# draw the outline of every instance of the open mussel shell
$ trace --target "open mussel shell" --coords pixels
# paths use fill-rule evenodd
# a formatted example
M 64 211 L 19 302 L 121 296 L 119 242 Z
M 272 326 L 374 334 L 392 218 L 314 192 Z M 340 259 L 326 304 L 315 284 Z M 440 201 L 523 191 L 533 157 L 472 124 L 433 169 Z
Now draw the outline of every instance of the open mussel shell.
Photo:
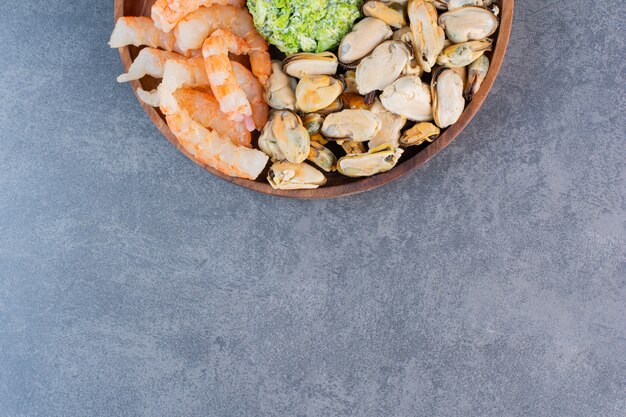
M 464 67 L 470 64 L 481 56 L 486 52 L 491 51 L 493 41 L 491 38 L 478 41 L 471 41 L 458 44 L 454 44 L 444 49 L 437 59 L 437 63 L 442 66 L 451 67 Z
M 336 113 L 332 113 L 326 117 L 322 126 L 321 132 L 326 138 L 333 139 L 348 139 L 361 142 L 368 141 L 375 137 L 382 127 L 382 123 L 379 117 L 370 111 L 359 109 L 349 109 Z
M 291 55 L 283 61 L 283 70 L 289 75 L 298 78 L 302 78 L 306 76 L 321 75 L 334 75 L 337 71 L 339 62 L 337 57 L 331 52 L 311 53 L 307 52 L 303 52 Z
M 391 27 L 400 28 L 407 24 L 405 7 L 403 5 L 395 3 L 389 3 L 381 1 L 367 1 L 363 6 L 362 11 L 365 16 L 377 18 L 381 20 Z
M 420 122 L 404 132 L 399 142 L 401 147 L 418 146 L 426 142 L 432 142 L 438 138 L 441 130 L 435 124 L 428 122 Z
M 433 117 L 431 92 L 428 85 L 422 82 L 418 76 L 406 76 L 399 79 L 385 89 L 380 97 L 382 105 L 389 111 L 396 114 L 401 115 L 412 121 L 430 121 Z
M 488 58 L 484 55 L 481 56 L 467 67 L 468 76 L 464 96 L 468 101 L 473 99 L 475 95 L 479 90 L 489 70 L 490 63 Z
M 270 157 L 274 161 L 286 160 L 290 162 L 297 163 L 303 162 L 308 156 L 310 144 L 310 137 L 299 116 L 292 112 L 287 110 L 273 111 L 267 124 L 266 124 L 258 141 L 259 148 Z
M 343 82 L 336 78 L 326 75 L 315 75 L 311 76 L 304 76 L 299 82 L 295 90 L 297 107 L 301 111 L 307 113 L 317 112 L 331 105 L 336 100 L 337 100 L 344 90 L 344 86 Z
M 268 174 L 268 181 L 274 189 L 283 190 L 310 189 L 318 188 L 326 183 L 326 177 L 317 169 L 305 163 L 295 163 L 283 161 L 274 163 L 270 168 Z
M 402 149 L 396 148 L 389 144 L 384 144 L 372 149 L 368 153 L 353 155 L 347 155 L 339 159 L 337 166 L 339 172 L 343 175 L 350 177 L 366 177 L 391 170 L 397 163 L 403 152 Z
M 338 55 L 341 62 L 348 64 L 355 62 L 368 55 L 381 43 L 392 36 L 393 32 L 387 24 L 379 19 L 371 17 L 366 17 L 355 25 L 350 33 L 343 38 L 338 49 Z
M 492 35 L 496 30 L 498 26 L 498 18 L 490 11 L 481 7 L 466 6 L 449 11 L 441 15 L 438 20 L 439 24 L 444 30 L 448 38 L 454 43 L 460 43 L 484 39 Z
M 327 172 L 331 172 L 336 170 L 337 160 L 336 156 L 327 148 L 318 142 L 311 142 L 309 154 L 307 159 L 312 162 L 316 165 L 323 170 Z
M 365 95 L 373 91 L 382 90 L 392 83 L 400 76 L 411 56 L 411 53 L 405 43 L 401 41 L 385 41 L 373 50 L 372 54 L 362 59 L 357 68 L 356 73 L 356 81 L 359 93 Z
M 413 45 L 415 57 L 418 61 L 421 68 L 426 72 L 431 72 L 432 68 L 435 64 L 439 55 L 444 48 L 445 34 L 443 30 L 438 24 L 438 15 L 434 4 L 426 0 L 410 0 L 408 7 L 408 15 L 410 22 L 410 26 L 413 33 Z
M 431 91 L 433 102 L 433 114 L 434 120 L 438 127 L 445 128 L 457 122 L 461 115 L 465 107 L 465 100 L 463 96 L 463 82 L 460 76 L 454 70 L 447 68 L 440 68 L 433 76 L 431 84 Z

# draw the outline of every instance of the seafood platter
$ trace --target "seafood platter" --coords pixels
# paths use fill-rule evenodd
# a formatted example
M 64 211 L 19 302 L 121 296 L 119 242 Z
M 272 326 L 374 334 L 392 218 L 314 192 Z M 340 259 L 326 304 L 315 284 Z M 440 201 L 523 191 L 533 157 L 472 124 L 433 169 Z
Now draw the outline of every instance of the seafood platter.
M 166 137 L 186 155 L 216 175 L 248 188 L 274 195 L 302 198 L 327 198 L 357 193 L 383 185 L 416 169 L 449 144 L 471 120 L 481 106 L 497 74 L 507 46 L 513 10 L 513 0 L 311 0 L 147 0 L 141 1 L 115 0 L 116 22 L 108 45 L 119 50 L 127 72 L 118 77 L 118 82 L 130 82 L 144 108 Z

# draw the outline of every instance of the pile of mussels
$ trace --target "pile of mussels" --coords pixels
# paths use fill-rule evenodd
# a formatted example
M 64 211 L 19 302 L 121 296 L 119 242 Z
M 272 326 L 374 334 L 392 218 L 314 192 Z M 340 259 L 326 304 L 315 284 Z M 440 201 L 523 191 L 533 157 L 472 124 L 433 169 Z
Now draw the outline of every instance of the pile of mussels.
M 281 61 L 272 61 L 273 72 L 265 90 L 265 99 L 274 110 L 259 139 L 259 146 L 274 162 L 268 176 L 269 183 L 276 189 L 316 188 L 326 183 L 325 174 L 303 161 L 308 160 L 325 172 L 336 172 L 349 177 L 365 177 L 388 171 L 396 165 L 405 147 L 420 145 L 437 139 L 442 130 L 455 123 L 479 89 L 489 69 L 489 59 L 483 54 L 491 49 L 493 40 L 489 38 L 498 28 L 498 9 L 493 0 L 394 0 L 390 1 L 367 1 L 362 8 L 365 16 L 341 42 L 336 55 L 331 52 L 294 54 Z M 331 147 L 346 155 L 338 159 Z

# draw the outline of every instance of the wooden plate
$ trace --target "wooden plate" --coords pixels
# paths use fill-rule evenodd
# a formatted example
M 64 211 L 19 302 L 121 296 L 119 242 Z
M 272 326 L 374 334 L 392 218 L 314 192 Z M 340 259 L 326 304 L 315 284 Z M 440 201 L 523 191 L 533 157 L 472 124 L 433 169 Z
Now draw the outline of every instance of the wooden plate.
M 407 148 L 398 165 L 390 171 L 371 177 L 359 179 L 348 178 L 335 173 L 328 175 L 328 183 L 323 187 L 312 190 L 301 190 L 285 191 L 275 190 L 267 183 L 265 172 L 255 181 L 227 176 L 210 167 L 201 164 L 180 145 L 165 123 L 163 116 L 158 110 L 139 101 L 152 120 L 170 142 L 180 151 L 215 175 L 238 185 L 260 192 L 272 195 L 306 199 L 315 199 L 332 198 L 350 195 L 370 190 L 384 185 L 417 169 L 450 144 L 468 124 L 478 111 L 488 95 L 500 68 L 508 45 L 514 8 L 514 0 L 500 0 L 500 26 L 494 37 L 494 49 L 490 56 L 491 63 L 489 72 L 480 90 L 466 108 L 457 123 L 450 127 L 433 143 L 417 147 Z M 149 16 L 153 0 L 115 0 L 114 11 L 116 20 L 122 16 Z M 139 49 L 134 47 L 126 47 L 119 50 L 125 69 L 129 68 Z M 134 92 L 140 87 L 148 90 L 154 89 L 159 82 L 148 77 L 138 81 L 131 81 Z

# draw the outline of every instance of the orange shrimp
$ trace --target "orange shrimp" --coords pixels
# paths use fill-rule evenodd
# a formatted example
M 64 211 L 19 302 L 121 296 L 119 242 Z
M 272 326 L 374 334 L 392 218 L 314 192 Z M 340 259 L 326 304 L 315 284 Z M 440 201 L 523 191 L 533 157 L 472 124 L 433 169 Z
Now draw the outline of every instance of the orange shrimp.
M 175 52 L 185 55 L 188 51 L 179 49 L 176 44 L 175 34 L 171 33 L 165 33 L 155 27 L 154 22 L 148 17 L 130 17 L 126 16 L 118 19 L 110 38 L 109 44 L 111 48 L 119 48 L 130 45 L 139 46 L 147 46 Z
M 249 12 L 245 9 L 230 6 L 214 5 L 210 7 L 202 7 L 186 16 L 179 22 L 174 31 L 178 48 L 186 50 L 201 48 L 204 41 L 209 35 L 219 29 L 227 30 L 247 41 L 250 47 L 249 55 L 252 71 L 264 86 L 271 73 L 271 60 L 268 50 L 268 45 L 264 38 L 259 34 L 254 25 L 253 19 Z
M 249 52 L 249 45 L 245 40 L 225 30 L 217 30 L 205 40 L 202 49 L 206 71 L 213 94 L 220 104 L 221 110 L 228 115 L 229 119 L 238 122 L 243 122 L 248 130 L 253 131 L 255 127 L 251 106 L 243 90 L 235 78 L 233 67 L 228 56 L 229 52 L 240 55 Z
M 178 103 L 180 109 L 187 112 L 191 118 L 207 128 L 213 130 L 222 137 L 227 138 L 237 145 L 247 147 L 251 147 L 251 134 L 242 124 L 231 121 L 227 117 L 220 109 L 219 104 L 209 89 L 180 88 L 173 94 Z
M 261 131 L 268 121 L 269 107 L 263 96 L 263 89 L 257 78 L 244 66 L 237 62 L 231 61 L 232 66 L 236 80 L 245 93 L 248 100 L 251 106 L 253 119 L 257 129 Z
M 235 145 L 230 141 L 222 138 L 216 132 L 208 130 L 199 123 L 194 121 L 184 110 L 175 114 L 166 116 L 167 123 L 181 145 L 201 163 L 210 166 L 227 175 L 255 180 L 265 167 L 269 159 L 267 155 L 258 150 Z
M 116 80 L 121 83 L 143 78 L 145 75 L 149 75 L 155 78 L 162 78 L 165 64 L 169 59 L 180 60 L 186 59 L 182 55 L 172 52 L 165 51 L 158 49 L 148 47 L 141 50 L 129 68 L 127 73 L 120 75 Z
M 245 4 L 245 0 L 157 0 L 151 10 L 151 14 L 152 18 L 155 22 L 157 27 L 167 33 L 169 33 L 183 17 L 203 6 L 209 6 L 214 4 L 227 5 L 243 8 Z
M 206 72 L 203 58 L 198 57 L 185 60 L 168 60 L 165 64 L 163 72 L 163 79 L 157 90 L 150 92 L 138 89 L 137 94 L 141 100 L 153 106 L 159 106 L 162 112 L 167 115 L 176 113 L 180 111 L 179 105 L 174 96 L 174 92 L 179 88 L 186 87 L 209 86 L 209 81 Z

